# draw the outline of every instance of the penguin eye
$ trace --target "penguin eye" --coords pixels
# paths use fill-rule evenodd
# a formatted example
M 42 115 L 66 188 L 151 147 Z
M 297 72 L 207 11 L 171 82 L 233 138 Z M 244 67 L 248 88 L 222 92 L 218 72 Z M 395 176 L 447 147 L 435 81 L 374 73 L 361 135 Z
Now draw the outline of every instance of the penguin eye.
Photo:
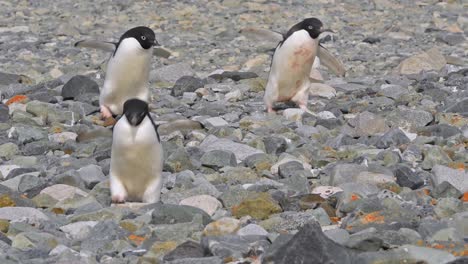
M 308 29 L 312 30 L 314 28 L 312 27 L 314 26 L 310 25 L 309 24 Z
M 146 36 L 141 36 L 142 41 L 143 40 L 146 40 Z

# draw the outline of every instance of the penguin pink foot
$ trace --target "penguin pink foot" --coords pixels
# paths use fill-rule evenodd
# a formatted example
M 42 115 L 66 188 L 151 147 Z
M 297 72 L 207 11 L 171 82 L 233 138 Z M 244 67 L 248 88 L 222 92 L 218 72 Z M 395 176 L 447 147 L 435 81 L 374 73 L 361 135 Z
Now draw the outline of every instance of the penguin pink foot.
M 109 109 L 109 108 L 103 105 L 101 105 L 100 108 L 101 115 L 103 119 L 106 119 L 112 117 L 112 113 Z

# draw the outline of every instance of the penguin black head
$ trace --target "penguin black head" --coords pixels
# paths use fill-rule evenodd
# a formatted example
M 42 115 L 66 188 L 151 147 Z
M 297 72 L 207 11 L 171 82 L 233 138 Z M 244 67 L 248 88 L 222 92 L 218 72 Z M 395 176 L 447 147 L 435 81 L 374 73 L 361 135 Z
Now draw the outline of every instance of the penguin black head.
M 148 103 L 139 99 L 128 99 L 124 104 L 123 109 L 123 113 L 125 116 L 128 122 L 133 126 L 138 126 L 149 113 L 149 110 Z
M 119 45 L 124 39 L 129 38 L 135 38 L 140 44 L 143 49 L 148 49 L 152 47 L 153 46 L 160 46 L 155 37 L 155 34 L 152 29 L 149 28 L 144 26 L 140 26 L 131 29 L 124 33 L 121 37 L 119 41 Z
M 328 29 L 324 29 L 322 23 L 319 19 L 315 18 L 307 18 L 292 27 L 288 32 L 286 36 L 286 38 L 293 34 L 295 32 L 300 30 L 304 30 L 308 32 L 311 38 L 316 39 L 318 38 L 320 34 L 326 31 L 330 32 L 334 32 Z

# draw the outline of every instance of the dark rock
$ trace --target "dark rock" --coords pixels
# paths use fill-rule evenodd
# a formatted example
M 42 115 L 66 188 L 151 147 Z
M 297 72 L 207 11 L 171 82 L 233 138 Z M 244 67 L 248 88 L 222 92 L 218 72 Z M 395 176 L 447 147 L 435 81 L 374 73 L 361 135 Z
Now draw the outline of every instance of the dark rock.
M 235 167 L 237 164 L 236 157 L 234 153 L 230 151 L 224 150 L 213 150 L 207 152 L 201 157 L 201 161 L 202 165 L 210 168 L 217 169 L 227 166 Z
M 38 171 L 34 168 L 16 168 L 12 170 L 8 173 L 8 174 L 5 179 L 7 179 L 5 180 L 11 179 L 17 176 L 28 173 Z
M 204 250 L 201 246 L 201 245 L 195 242 L 191 241 L 186 241 L 178 246 L 173 250 L 164 256 L 163 260 L 166 261 L 170 261 L 179 259 L 192 258 L 200 258 L 204 257 Z
M 228 78 L 233 80 L 235 81 L 239 81 L 245 79 L 257 78 L 258 76 L 256 73 L 252 72 L 246 72 L 226 71 L 222 72 L 224 73 L 218 74 L 213 74 L 208 77 L 211 78 L 212 78 L 218 81 L 221 81 Z
M 7 105 L 3 104 L 0 103 L 0 122 L 7 122 L 10 118 L 9 113 L 9 109 Z
M 422 178 L 408 166 L 403 164 L 398 164 L 394 170 L 394 173 L 397 179 L 397 183 L 401 186 L 410 188 L 414 190 L 424 185 L 424 179 Z
M 410 143 L 410 139 L 406 136 L 404 132 L 399 129 L 391 129 L 383 135 L 377 140 L 376 145 L 379 148 L 383 149 L 388 148 L 392 146 L 398 146 L 402 144 Z
M 286 140 L 285 139 L 281 137 L 270 136 L 265 138 L 264 139 L 265 149 L 268 154 L 274 154 L 278 155 L 282 153 L 286 150 L 287 144 Z
M 80 95 L 88 93 L 99 94 L 99 85 L 93 80 L 86 76 L 81 75 L 77 75 L 73 77 L 63 86 L 61 94 L 64 99 L 74 99 Z
M 182 205 L 166 204 L 157 203 L 143 207 L 146 209 L 154 209 L 152 214 L 152 218 L 151 223 L 156 225 L 163 224 L 169 224 L 184 223 L 191 222 L 196 214 L 202 215 L 203 220 L 203 224 L 206 225 L 211 222 L 211 217 L 207 213 L 200 209 L 195 207 Z
M 278 170 L 279 176 L 283 178 L 286 178 L 292 176 L 296 171 L 305 169 L 304 168 L 303 166 L 300 162 L 296 161 L 290 161 L 279 165 Z
M 32 84 L 33 81 L 28 77 L 24 75 L 20 75 L 8 73 L 0 72 L 0 85 L 4 85 L 6 86 L 12 84 L 28 84 L 26 85 Z
M 319 119 L 317 120 L 315 125 L 318 126 L 322 126 L 328 129 L 333 129 L 341 126 L 345 123 L 341 120 L 343 119 L 336 118 L 332 118 L 330 119 Z
M 436 40 L 447 44 L 451 46 L 454 46 L 463 43 L 465 40 L 465 36 L 464 38 L 463 34 L 459 33 L 441 32 L 443 33 L 438 34 L 436 38 Z
M 273 247 L 266 252 L 264 263 L 269 264 L 279 264 L 306 263 L 303 261 L 307 259 L 307 263 L 353 263 L 354 254 L 348 249 L 336 243 L 325 235 L 322 231 L 320 225 L 316 222 L 305 224 L 290 240 L 289 240 L 279 247 Z
M 370 44 L 374 44 L 382 41 L 381 40 L 381 39 L 377 37 L 375 37 L 369 36 L 371 37 L 366 37 L 362 42 L 368 43 Z
M 348 240 L 346 244 L 347 248 L 355 249 L 363 251 L 376 251 L 383 247 L 383 241 L 375 228 L 369 228 L 356 233 L 351 235 Z
M 178 79 L 172 89 L 171 94 L 173 96 L 179 96 L 183 95 L 184 92 L 193 92 L 199 88 L 204 87 L 205 83 L 205 81 L 199 78 L 191 76 L 182 76 L 182 77 Z

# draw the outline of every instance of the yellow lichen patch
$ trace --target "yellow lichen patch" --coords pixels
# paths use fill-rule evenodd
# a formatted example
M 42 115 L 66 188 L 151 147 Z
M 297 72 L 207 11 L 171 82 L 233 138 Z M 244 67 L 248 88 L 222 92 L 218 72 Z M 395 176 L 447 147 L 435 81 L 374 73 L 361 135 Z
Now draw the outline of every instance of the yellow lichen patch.
M 65 212 L 65 210 L 61 208 L 53 208 L 51 211 L 56 214 L 64 214 Z
M 0 219 L 0 232 L 7 233 L 9 229 L 9 222 L 8 220 Z
M 361 222 L 364 224 L 375 223 L 381 224 L 384 223 L 384 217 L 385 216 L 381 215 L 381 211 L 377 211 L 365 215 L 361 218 Z
M 167 252 L 171 251 L 177 247 L 177 242 L 173 241 L 168 241 L 164 242 L 155 242 L 152 247 L 151 250 L 155 252 Z
M 12 207 L 16 206 L 16 203 L 6 194 L 2 194 L 4 195 L 0 195 L 0 208 L 5 207 Z

